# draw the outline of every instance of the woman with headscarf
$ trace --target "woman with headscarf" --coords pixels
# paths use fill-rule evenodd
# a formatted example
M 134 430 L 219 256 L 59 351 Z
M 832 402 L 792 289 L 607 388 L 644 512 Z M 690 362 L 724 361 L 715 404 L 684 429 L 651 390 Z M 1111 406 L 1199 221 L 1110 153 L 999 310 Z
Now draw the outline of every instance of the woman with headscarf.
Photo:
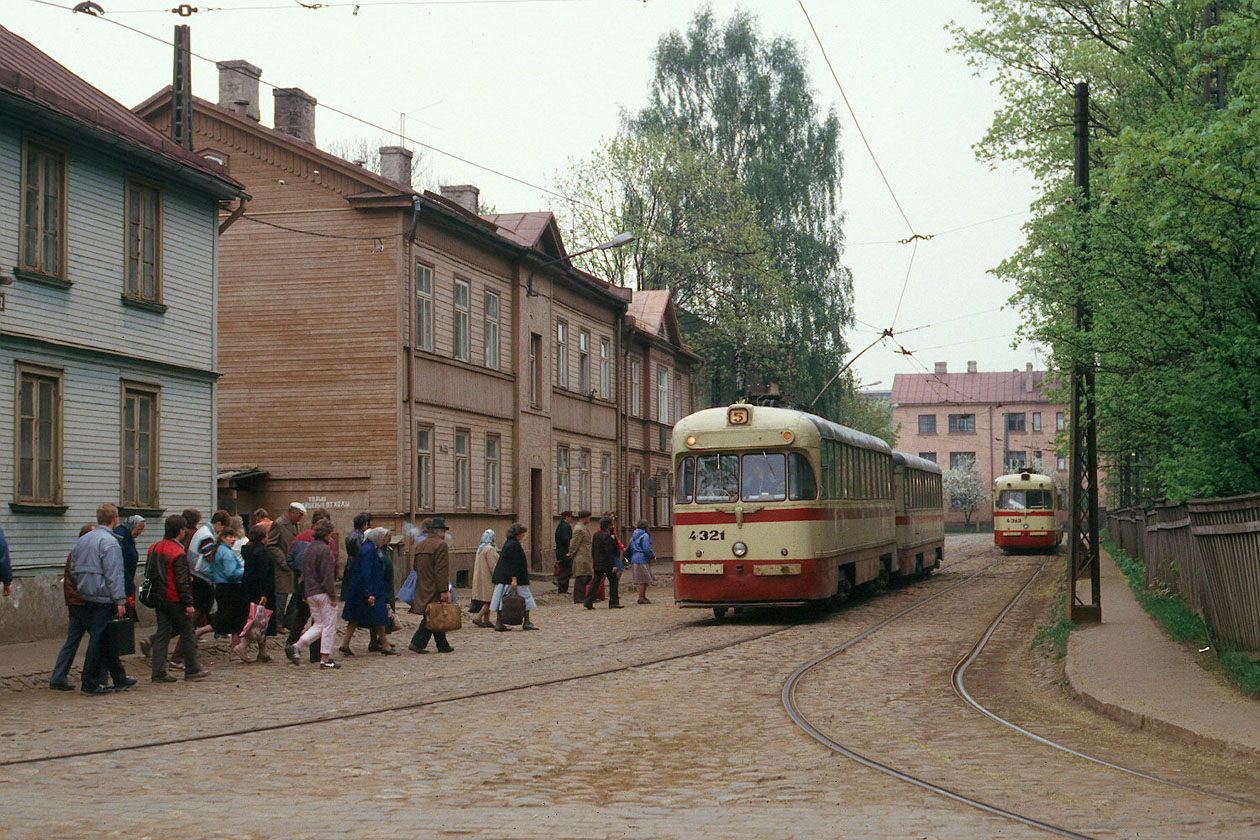
M 347 589 L 342 617 L 347 621 L 346 634 L 340 648 L 342 655 L 351 655 L 349 644 L 352 635 L 359 625 L 369 627 L 376 636 L 379 652 L 384 655 L 397 655 L 398 651 L 392 649 L 387 634 L 389 619 L 383 563 L 379 548 L 389 539 L 389 529 L 376 526 L 366 531 L 358 555 L 354 562 L 351 580 Z
M 489 622 L 490 605 L 493 598 L 494 585 L 493 580 L 494 571 L 500 555 L 499 549 L 495 543 L 495 532 L 488 528 L 483 534 L 476 554 L 474 563 L 470 612 L 476 613 L 477 617 L 473 619 L 473 624 L 480 627 L 488 628 L 494 626 Z
M 135 608 L 136 583 L 135 578 L 138 566 L 139 555 L 136 541 L 145 529 L 146 521 L 142 516 L 132 515 L 121 521 L 114 529 L 113 533 L 119 542 L 123 559 L 125 592 L 128 616 L 138 621 Z

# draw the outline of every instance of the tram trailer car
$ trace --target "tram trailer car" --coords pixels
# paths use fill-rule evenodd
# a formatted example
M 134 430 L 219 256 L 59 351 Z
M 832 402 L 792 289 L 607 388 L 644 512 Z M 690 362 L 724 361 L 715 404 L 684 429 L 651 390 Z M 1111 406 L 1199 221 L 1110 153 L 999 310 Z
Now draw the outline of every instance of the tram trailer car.
M 675 600 L 680 607 L 711 608 L 719 618 L 731 607 L 794 606 L 845 599 L 860 584 L 887 584 L 894 574 L 915 571 L 918 551 L 931 552 L 933 565 L 938 555 L 930 534 L 901 554 L 897 544 L 893 451 L 884 441 L 801 411 L 740 403 L 699 411 L 677 422 L 672 436 L 676 487 L 674 514 Z M 921 534 L 931 531 L 925 518 Z
M 905 453 L 893 451 L 896 537 L 898 556 L 898 574 L 902 579 L 919 578 L 940 567 L 944 549 L 944 515 L 941 467 L 936 463 Z
M 1055 550 L 1064 536 L 1058 521 L 1058 512 L 1061 507 L 1058 490 L 1050 477 L 1034 473 L 1025 472 L 1000 476 L 994 484 L 994 542 L 1007 553 L 1019 550 L 1038 551 Z

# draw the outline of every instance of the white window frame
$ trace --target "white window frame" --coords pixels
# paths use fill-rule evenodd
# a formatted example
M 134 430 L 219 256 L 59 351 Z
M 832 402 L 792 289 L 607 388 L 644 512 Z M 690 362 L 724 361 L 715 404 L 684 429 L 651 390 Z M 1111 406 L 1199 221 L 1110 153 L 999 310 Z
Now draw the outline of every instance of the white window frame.
M 491 512 L 498 511 L 501 505 L 500 496 L 501 436 L 487 433 L 485 443 L 485 479 L 486 509 Z
M 570 449 L 567 445 L 559 444 L 556 450 L 556 475 L 557 511 L 571 509 L 570 476 L 571 463 L 570 458 Z
M 670 401 L 669 386 L 670 388 L 668 368 L 659 365 L 657 379 L 657 422 L 664 424 L 669 424 Z
M 540 407 L 541 363 L 542 337 L 536 333 L 530 333 L 529 360 L 529 401 L 532 408 Z
M 673 422 L 676 423 L 683 418 L 683 397 L 682 378 L 681 374 L 675 373 L 673 377 L 673 391 L 672 395 L 673 405 Z
M 581 508 L 588 510 L 593 509 L 593 501 L 591 497 L 592 485 L 592 451 L 583 447 L 579 450 L 578 467 L 578 503 Z
M 569 385 L 568 378 L 568 323 L 563 320 L 556 320 L 556 384 L 561 388 L 568 389 Z
M 434 510 L 434 447 L 435 427 L 427 424 L 418 424 L 416 431 L 416 478 L 417 482 L 416 503 L 418 511 Z
M 590 353 L 591 339 L 589 331 L 579 329 L 578 380 L 578 390 L 583 396 L 591 394 L 591 357 Z
M 604 337 L 600 339 L 600 398 L 607 400 L 612 400 L 612 385 L 610 341 Z
M 454 508 L 458 510 L 469 510 L 471 496 L 469 460 L 470 453 L 471 433 L 466 429 L 456 429 L 454 433 L 453 453 L 454 471 Z
M 500 299 L 497 293 L 487 290 L 483 296 L 484 338 L 484 363 L 487 368 L 498 370 L 500 362 Z
M 434 348 L 434 292 L 433 288 L 434 276 L 433 268 L 417 260 L 415 280 L 416 304 L 416 341 L 417 349 L 431 353 Z
M 631 377 L 630 392 L 631 416 L 641 416 L 642 372 L 642 364 L 640 360 L 636 358 L 631 360 L 631 366 L 630 375 Z
M 611 463 L 612 459 L 610 453 L 601 453 L 600 472 L 600 506 L 604 509 L 610 509 L 614 508 L 611 480 Z
M 467 281 L 455 278 L 453 286 L 453 309 L 452 352 L 455 359 L 467 362 L 471 360 L 470 316 L 471 284 Z
M 124 381 L 122 385 L 121 440 L 120 462 L 121 470 L 120 486 L 122 507 L 140 509 L 158 508 L 160 452 L 160 389 L 151 385 Z M 149 426 L 143 429 L 140 420 L 141 400 L 149 400 Z M 139 462 L 142 454 L 148 457 L 148 483 L 141 482 L 141 473 L 147 468 Z M 135 400 L 135 408 L 129 417 L 129 403 Z

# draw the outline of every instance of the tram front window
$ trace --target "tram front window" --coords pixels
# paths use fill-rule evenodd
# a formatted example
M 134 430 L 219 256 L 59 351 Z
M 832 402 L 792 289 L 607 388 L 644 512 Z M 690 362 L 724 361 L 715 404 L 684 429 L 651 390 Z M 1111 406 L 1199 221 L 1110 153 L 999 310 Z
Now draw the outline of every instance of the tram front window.
M 1053 509 L 1053 498 L 1051 492 L 1046 490 L 1004 490 L 999 495 L 997 508 L 1007 510 L 1044 509 Z
M 696 460 L 696 477 L 695 500 L 699 503 L 720 503 L 737 501 L 739 497 L 739 456 L 731 454 L 699 455 Z
M 747 502 L 758 502 L 781 501 L 786 499 L 787 487 L 785 458 L 784 454 L 751 453 L 743 455 L 742 499 Z

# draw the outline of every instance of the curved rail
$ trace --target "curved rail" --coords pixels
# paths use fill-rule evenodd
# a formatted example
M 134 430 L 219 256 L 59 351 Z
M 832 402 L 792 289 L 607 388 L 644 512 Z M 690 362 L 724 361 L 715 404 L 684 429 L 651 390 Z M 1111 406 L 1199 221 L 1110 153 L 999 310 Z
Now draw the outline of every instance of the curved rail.
M 964 579 L 913 604 L 797 668 L 785 682 L 781 694 L 783 706 L 794 723 L 814 739 L 828 748 L 865 766 L 964 805 L 1032 827 L 1075 840 L 1097 840 L 1092 837 L 990 804 L 915 776 L 869 758 L 834 741 L 814 726 L 800 710 L 796 702 L 796 688 L 802 677 L 812 669 L 838 655 L 886 626 L 951 591 L 968 583 L 1002 561 L 1000 560 Z
M 967 655 L 956 664 L 951 676 L 951 682 L 956 693 L 964 702 L 990 719 L 1041 744 L 1104 767 L 1150 781 L 1201 794 L 1248 807 L 1260 808 L 1260 803 L 1246 799 L 1163 778 L 1095 757 L 1036 734 L 996 714 L 976 700 L 967 690 L 964 683 L 966 671 L 978 658 L 1002 622 L 1044 569 L 1049 560 L 1047 559 L 1022 588 L 1016 593 L 988 627 Z

